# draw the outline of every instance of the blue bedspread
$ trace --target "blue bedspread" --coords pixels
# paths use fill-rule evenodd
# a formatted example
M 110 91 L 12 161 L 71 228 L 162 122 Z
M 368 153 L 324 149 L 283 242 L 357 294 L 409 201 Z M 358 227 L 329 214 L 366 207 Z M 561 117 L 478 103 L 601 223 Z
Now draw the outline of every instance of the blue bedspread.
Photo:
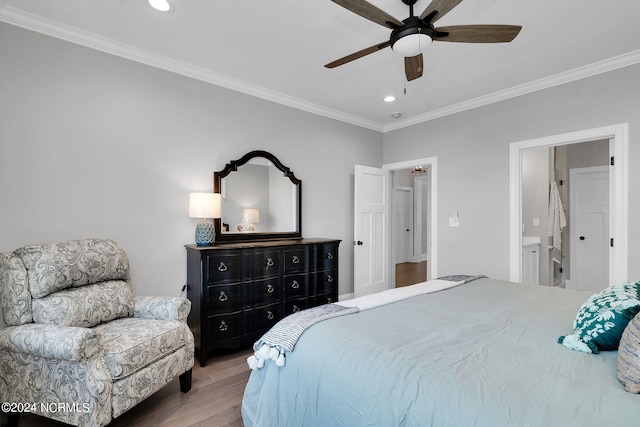
M 637 425 L 640 418 L 640 396 L 625 392 L 616 377 L 616 351 L 594 355 L 571 351 L 556 343 L 557 336 L 571 329 L 575 313 L 590 293 L 523 285 L 487 279 L 480 279 L 448 290 L 419 296 L 369 310 L 316 323 L 302 335 L 283 368 L 270 363 L 252 372 L 244 394 L 242 408 L 243 420 L 246 427 L 407 426 L 624 426 Z

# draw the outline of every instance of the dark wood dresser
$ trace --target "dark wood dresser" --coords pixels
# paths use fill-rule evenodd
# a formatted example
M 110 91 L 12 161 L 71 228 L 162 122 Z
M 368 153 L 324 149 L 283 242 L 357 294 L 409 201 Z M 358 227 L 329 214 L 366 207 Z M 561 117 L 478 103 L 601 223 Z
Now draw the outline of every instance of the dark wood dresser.
M 338 247 L 341 240 L 325 239 L 293 239 L 288 240 L 230 243 L 223 243 L 212 246 L 187 245 L 187 295 L 193 305 L 187 321 L 195 337 L 195 352 L 201 366 L 205 366 L 209 352 L 215 349 L 232 349 L 251 344 L 278 321 L 287 315 L 306 308 L 338 301 Z

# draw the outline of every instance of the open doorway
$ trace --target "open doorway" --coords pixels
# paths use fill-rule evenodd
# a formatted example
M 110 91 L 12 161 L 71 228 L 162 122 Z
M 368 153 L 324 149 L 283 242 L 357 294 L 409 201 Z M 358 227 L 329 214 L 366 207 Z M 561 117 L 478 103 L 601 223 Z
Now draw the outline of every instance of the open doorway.
M 393 209 L 392 225 L 395 254 L 395 287 L 401 287 L 423 282 L 427 280 L 430 240 L 430 214 L 429 207 L 431 166 L 418 165 L 411 168 L 392 171 L 393 195 L 392 203 Z
M 391 230 L 390 243 L 390 287 L 396 287 L 425 281 L 437 276 L 437 198 L 437 159 L 433 157 L 382 165 L 383 168 L 392 172 Z M 399 208 L 397 203 L 396 192 L 404 192 L 405 196 L 399 199 L 411 200 L 411 205 Z M 407 252 L 409 256 L 398 255 L 398 252 Z M 398 249 L 398 245 L 405 245 L 405 249 Z M 413 217 L 405 221 L 405 217 Z M 412 196 L 407 196 L 410 191 Z
M 599 291 L 608 285 L 609 209 L 609 140 L 604 139 L 565 145 L 533 148 L 522 150 L 522 172 L 521 176 L 522 194 L 522 283 L 562 287 L 572 289 Z
M 628 206 L 627 202 L 628 174 L 628 124 L 623 123 L 615 125 L 512 143 L 510 149 L 510 280 L 520 282 L 524 280 L 527 272 L 524 258 L 527 254 L 524 249 L 523 222 L 522 209 L 523 205 L 522 184 L 522 156 L 525 151 L 534 148 L 547 148 L 566 145 L 570 145 L 599 140 L 607 140 L 609 148 L 609 179 L 607 184 L 608 190 L 608 245 L 606 249 L 608 262 L 608 279 L 603 286 L 628 281 Z M 549 250 L 549 245 L 545 244 L 541 251 Z

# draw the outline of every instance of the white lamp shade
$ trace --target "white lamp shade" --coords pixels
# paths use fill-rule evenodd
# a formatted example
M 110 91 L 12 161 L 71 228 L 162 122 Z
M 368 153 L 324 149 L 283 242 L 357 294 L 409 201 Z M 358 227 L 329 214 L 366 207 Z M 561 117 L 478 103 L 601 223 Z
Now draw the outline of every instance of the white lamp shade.
M 243 222 L 250 223 L 259 223 L 260 219 L 259 210 L 257 209 L 244 209 L 243 212 Z
M 395 42 L 392 47 L 393 51 L 405 57 L 411 57 L 416 56 L 423 52 L 432 43 L 432 39 L 426 34 L 417 33 L 405 36 Z
M 218 193 L 190 193 L 189 204 L 189 216 L 193 218 L 221 218 L 221 195 Z

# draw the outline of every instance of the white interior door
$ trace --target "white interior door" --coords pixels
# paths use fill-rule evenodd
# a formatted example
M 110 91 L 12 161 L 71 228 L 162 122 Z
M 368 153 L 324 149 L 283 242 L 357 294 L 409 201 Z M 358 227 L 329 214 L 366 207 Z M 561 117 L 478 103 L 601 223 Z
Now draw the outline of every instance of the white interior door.
M 396 187 L 395 192 L 395 239 L 396 253 L 395 264 L 413 261 L 413 188 Z
M 588 290 L 597 292 L 609 286 L 609 168 L 606 166 L 574 169 L 570 170 L 570 198 L 571 202 L 570 225 L 570 278 L 570 287 L 579 290 Z
M 389 285 L 389 208 L 390 174 L 388 170 L 356 165 L 354 179 L 354 298 L 388 289 Z

